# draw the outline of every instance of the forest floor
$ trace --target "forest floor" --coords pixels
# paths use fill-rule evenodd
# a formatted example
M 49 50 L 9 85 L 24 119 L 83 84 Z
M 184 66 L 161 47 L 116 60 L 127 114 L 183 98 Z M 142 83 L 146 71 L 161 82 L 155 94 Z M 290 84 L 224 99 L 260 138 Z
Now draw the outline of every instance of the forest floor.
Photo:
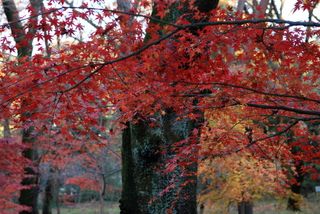
M 289 211 L 285 208 L 287 208 L 287 200 L 277 200 L 279 201 L 269 199 L 267 200 L 262 200 L 254 203 L 254 208 L 253 213 L 256 214 L 320 214 L 320 194 L 318 195 L 312 195 L 311 197 L 305 198 L 303 200 L 301 208 L 301 212 L 297 212 Z M 205 214 L 219 214 L 224 213 L 222 209 L 219 209 L 220 206 L 221 208 L 221 204 L 216 204 L 216 205 L 209 208 L 209 207 L 205 210 Z M 237 209 L 235 205 L 229 207 L 229 214 L 237 214 Z
M 295 213 L 302 214 L 320 214 L 320 194 L 319 196 L 310 198 L 304 200 L 302 207 L 302 212 L 294 212 L 286 210 L 286 201 L 263 200 L 258 202 L 254 202 L 254 214 L 297 214 Z M 61 214 L 99 214 L 99 202 L 92 202 L 90 203 L 85 203 L 77 204 L 70 206 L 66 206 L 61 208 Z M 119 204 L 115 202 L 106 202 L 104 206 L 104 213 L 109 214 L 120 214 Z M 217 206 L 207 207 L 204 214 L 219 214 L 223 213 L 223 210 L 219 209 L 220 205 Z M 229 214 L 237 214 L 236 206 L 231 206 L 229 210 Z M 56 213 L 55 209 L 52 213 Z
M 61 214 L 99 214 L 100 212 L 100 207 L 99 202 L 91 202 L 89 203 L 84 203 L 67 206 L 60 208 Z M 120 213 L 119 204 L 115 202 L 106 202 L 104 205 L 104 213 L 107 214 L 118 214 Z M 54 214 L 56 213 L 56 209 L 54 209 L 53 212 Z

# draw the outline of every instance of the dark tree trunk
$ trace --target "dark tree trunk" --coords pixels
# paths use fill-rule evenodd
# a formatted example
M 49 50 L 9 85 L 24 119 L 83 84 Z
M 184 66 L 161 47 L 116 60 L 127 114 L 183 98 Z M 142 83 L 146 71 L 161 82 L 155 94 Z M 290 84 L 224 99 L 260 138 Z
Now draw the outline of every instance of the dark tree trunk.
M 20 214 L 38 214 L 38 208 L 37 203 L 38 199 L 39 187 L 38 183 L 39 177 L 38 173 L 35 168 L 35 166 L 30 166 L 25 168 L 25 173 L 26 177 L 22 180 L 22 185 L 27 186 L 27 188 L 20 191 L 19 204 L 27 206 L 31 208 L 31 210 L 29 211 L 21 211 Z M 32 147 L 32 143 L 34 142 L 34 138 L 32 136 L 33 132 L 33 128 L 31 126 L 31 128 L 23 130 L 23 143 L 28 144 L 29 144 L 30 148 L 24 149 L 23 154 L 24 157 L 28 159 L 33 161 L 38 159 L 38 155 L 36 149 Z
M 42 214 L 52 214 L 52 206 L 54 197 L 53 196 L 55 190 L 54 189 L 54 173 L 52 169 L 50 167 L 50 171 L 48 179 L 46 185 L 43 200 Z
M 43 204 L 42 214 L 52 214 L 52 205 L 51 207 L 53 197 L 52 196 L 52 189 L 51 182 L 48 182 L 45 189 L 45 193 L 44 197 Z
M 11 136 L 10 125 L 10 123 L 9 119 L 4 119 L 3 122 L 3 134 L 4 138 L 10 138 Z
M 122 194 L 120 202 L 120 205 L 121 213 L 125 214 L 126 213 L 140 213 L 138 212 L 137 201 L 137 193 L 134 175 L 135 170 L 134 165 L 133 153 L 132 148 L 132 142 L 131 137 L 132 133 L 131 124 L 127 122 L 127 127 L 124 131 L 122 137 L 122 190 Z
M 164 116 L 159 115 L 155 116 L 157 121 L 156 127 L 151 128 L 147 122 L 141 121 L 137 124 L 132 124 L 128 123 L 126 128 L 123 133 L 122 152 L 122 178 L 123 188 L 120 203 L 121 214 L 146 214 L 151 213 L 163 214 L 167 213 L 188 214 L 197 214 L 197 209 L 196 192 L 197 186 L 197 176 L 196 176 L 198 165 L 196 160 L 186 167 L 176 167 L 169 173 L 164 173 L 166 166 L 172 158 L 178 156 L 175 143 L 186 140 L 183 146 L 190 146 L 193 142 L 187 140 L 191 135 L 193 128 L 199 128 L 200 121 L 194 121 L 187 119 L 181 120 L 177 120 L 177 115 L 171 110 L 167 109 Z M 199 10 L 203 12 L 209 12 L 217 6 L 218 1 L 211 1 L 206 3 L 196 0 L 195 3 Z M 167 16 L 166 21 L 173 22 L 185 12 L 178 11 L 176 5 L 174 5 Z M 188 157 L 181 156 L 177 162 L 190 161 Z M 194 159 L 197 160 L 197 150 L 192 153 Z M 191 32 L 196 34 L 198 29 L 191 29 Z M 154 9 L 152 15 L 157 15 Z M 146 40 L 150 39 L 147 35 Z
M 201 203 L 199 209 L 199 214 L 204 214 L 204 211 L 205 207 L 203 203 Z
M 34 18 L 29 19 L 28 27 L 30 26 L 27 31 L 19 20 L 19 12 L 14 1 L 15 0 L 3 0 L 2 4 L 4 12 L 9 24 L 11 31 L 13 39 L 15 40 L 18 57 L 31 57 L 32 51 L 33 50 L 32 43 L 36 30 L 33 26 L 37 23 L 38 19 L 37 15 L 40 11 L 42 0 L 30 0 L 30 4 L 33 9 L 30 15 Z M 19 199 L 20 205 L 30 206 L 30 211 L 23 211 L 19 213 L 24 214 L 38 214 L 37 202 L 38 196 L 38 174 L 35 170 L 35 166 L 25 167 L 25 174 L 26 176 L 21 183 L 29 188 L 21 190 Z M 34 163 L 38 158 L 37 152 L 33 144 L 35 140 L 34 138 L 33 127 L 24 128 L 22 134 L 22 142 L 29 146 L 23 152 L 24 157 L 30 160 Z M 21 116 L 26 119 L 23 121 L 27 121 L 31 114 L 27 113 Z M 27 124 L 23 124 L 22 127 L 27 127 Z M 22 103 L 22 108 L 24 106 Z
M 167 163 L 177 154 L 173 149 L 174 143 L 187 139 L 195 126 L 194 122 L 190 120 L 185 120 L 177 121 L 175 112 L 170 111 L 164 116 L 158 116 L 159 127 L 154 128 L 150 128 L 147 123 L 142 121 L 135 125 L 129 124 L 127 129 L 123 133 L 122 159 L 123 163 L 122 175 L 123 185 L 122 197 L 120 202 L 121 214 L 144 213 L 168 213 L 166 212 L 190 214 L 196 213 L 196 180 L 197 163 L 194 163 L 187 167 L 176 167 L 172 172 L 168 173 L 163 172 Z
M 291 185 L 291 190 L 294 195 L 290 197 L 289 196 L 287 209 L 290 210 L 297 212 L 295 211 L 301 211 L 301 202 L 299 199 L 300 196 L 301 198 L 301 185 L 304 179 L 304 175 L 303 175 L 301 170 L 304 162 L 300 161 L 296 164 L 296 173 L 297 173 L 294 177 L 296 181 L 297 182 Z
M 253 214 L 253 204 L 250 202 L 239 202 L 238 205 L 238 214 Z

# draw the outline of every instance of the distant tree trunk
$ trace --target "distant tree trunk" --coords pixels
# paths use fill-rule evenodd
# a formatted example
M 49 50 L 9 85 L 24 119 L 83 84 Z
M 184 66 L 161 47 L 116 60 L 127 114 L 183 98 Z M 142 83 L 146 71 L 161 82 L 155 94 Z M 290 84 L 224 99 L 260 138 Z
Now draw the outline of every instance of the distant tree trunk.
M 201 203 L 199 209 L 199 214 L 204 214 L 204 209 L 205 207 L 203 203 Z
M 43 200 L 43 205 L 42 214 L 52 214 L 52 206 L 54 197 L 53 196 L 55 190 L 54 179 L 54 170 L 50 167 L 49 177 L 48 178 L 45 189 Z
M 103 214 L 104 212 L 104 199 L 106 188 L 106 179 L 104 174 L 102 173 L 101 175 L 102 187 L 100 191 L 99 197 L 100 207 L 100 214 Z
M 61 214 L 60 207 L 60 203 L 58 199 L 56 202 L 56 206 L 57 214 Z
M 294 175 L 294 177 L 296 181 L 296 183 L 292 184 L 290 188 L 291 188 L 292 193 L 294 193 L 294 195 L 290 197 L 289 196 L 287 209 L 293 211 L 298 212 L 296 211 L 301 211 L 301 202 L 299 196 L 301 196 L 301 185 L 304 179 L 304 175 L 303 175 L 301 170 L 302 170 L 303 163 L 304 162 L 300 161 L 295 165 L 296 167 L 296 175 Z
M 53 197 L 52 196 L 52 185 L 51 181 L 48 181 L 45 189 L 45 193 L 43 203 L 43 207 L 42 214 L 52 214 L 52 205 L 51 207 Z
M 238 205 L 238 214 L 253 214 L 253 206 L 252 202 L 239 202 Z
M 59 181 L 58 183 L 56 179 L 54 185 L 55 183 L 54 187 L 55 186 L 54 190 L 55 188 L 54 194 L 55 194 L 56 210 L 57 212 L 55 213 L 60 214 L 61 214 L 60 206 L 59 193 L 59 187 L 60 189 Z
M 52 175 L 52 203 L 55 202 L 56 209 L 56 213 L 59 214 L 61 213 L 60 209 L 59 192 L 60 186 L 61 184 L 59 180 L 60 173 L 59 169 L 55 168 L 53 168 L 52 171 L 53 172 Z
M 195 161 L 186 167 L 182 167 L 178 166 L 169 173 L 163 172 L 170 160 L 179 154 L 174 148 L 176 143 L 185 140 L 184 146 L 190 146 L 192 142 L 188 139 L 192 134 L 192 130 L 199 127 L 199 121 L 194 121 L 189 119 L 177 120 L 177 116 L 175 112 L 167 108 L 164 115 L 158 114 L 155 118 L 158 122 L 156 127 L 151 128 L 147 121 L 141 121 L 137 124 L 128 123 L 126 128 L 123 133 L 122 142 L 122 182 L 123 186 L 120 204 L 121 214 L 143 214 L 152 213 L 163 214 L 167 213 L 188 214 L 197 214 L 196 188 L 197 190 L 197 174 L 198 163 Z M 217 6 L 218 1 L 206 1 L 196 0 L 195 3 L 199 10 L 203 12 L 209 12 Z M 174 22 L 178 15 L 182 14 L 173 6 L 168 16 L 172 19 L 165 21 Z M 197 158 L 197 151 L 193 151 L 193 156 Z M 189 161 L 181 159 L 178 161 Z
M 100 210 L 99 213 L 102 214 L 104 214 L 104 196 L 101 194 L 99 194 L 99 204 L 100 208 L 99 206 Z
M 3 122 L 3 134 L 4 138 L 9 138 L 11 137 L 10 124 L 9 119 L 4 119 Z
M 19 20 L 19 12 L 15 4 L 14 0 L 3 0 L 2 4 L 5 15 L 9 23 L 12 35 L 14 40 L 15 40 L 18 57 L 30 57 L 32 53 L 33 48 L 32 43 L 36 30 L 33 26 L 37 23 L 38 17 L 34 15 L 39 13 L 42 0 L 30 0 L 30 3 L 33 9 L 32 14 L 33 18 L 29 20 L 28 27 L 29 27 L 27 32 L 22 24 Z M 28 186 L 30 188 L 21 190 L 20 194 L 19 201 L 21 205 L 29 206 L 32 209 L 29 211 L 23 211 L 19 213 L 24 214 L 38 214 L 37 202 L 38 196 L 38 175 L 33 167 L 25 167 L 25 173 L 26 177 L 22 180 L 22 185 Z M 23 152 L 23 156 L 33 161 L 38 159 L 38 155 L 36 150 L 32 144 L 33 144 L 35 140 L 34 138 L 33 127 L 24 128 L 22 132 L 22 142 L 29 146 Z M 26 119 L 30 117 L 30 113 L 26 113 L 21 116 Z M 27 38 L 27 42 L 23 41 Z M 23 103 L 22 106 L 23 109 Z

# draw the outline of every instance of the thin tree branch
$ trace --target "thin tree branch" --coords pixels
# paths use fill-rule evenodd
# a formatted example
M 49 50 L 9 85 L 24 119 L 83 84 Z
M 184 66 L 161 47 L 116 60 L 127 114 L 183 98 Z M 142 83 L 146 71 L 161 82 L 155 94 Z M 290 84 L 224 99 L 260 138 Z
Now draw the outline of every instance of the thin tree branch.
M 251 103 L 247 103 L 246 106 L 257 108 L 265 109 L 269 109 L 282 110 L 292 112 L 299 114 L 311 115 L 320 116 L 320 111 L 306 110 L 294 108 L 289 107 L 285 106 L 274 106 L 261 104 Z
M 281 15 L 278 10 L 274 0 L 271 0 L 271 3 L 274 10 L 275 14 L 277 18 L 277 19 L 281 19 L 282 18 Z
M 99 65 L 99 67 L 90 73 L 84 78 L 74 85 L 62 92 L 67 92 L 77 87 L 84 82 L 89 79 L 107 65 L 110 65 L 115 63 L 132 57 L 138 55 L 146 50 L 152 46 L 156 45 L 165 40 L 168 38 L 169 38 L 181 30 L 179 29 L 177 29 L 153 42 L 149 43 L 143 47 L 138 50 L 127 55 L 116 59 L 111 61 L 105 62 L 101 64 L 97 64 Z
M 179 83 L 194 85 L 217 85 L 227 87 L 229 87 L 241 89 L 252 92 L 269 96 L 282 97 L 286 98 L 290 98 L 308 101 L 313 102 L 320 104 L 320 100 L 318 100 L 310 98 L 303 96 L 292 95 L 284 94 L 273 93 L 261 91 L 249 87 L 231 84 L 226 83 L 214 82 L 204 82 L 200 83 L 184 81 L 179 81 Z M 191 94 L 193 95 L 188 94 L 183 96 L 197 96 L 195 95 L 204 96 L 208 96 L 208 94 Z
M 235 150 L 225 152 L 220 154 L 216 154 L 212 156 L 211 157 L 211 158 L 222 157 L 236 153 L 237 153 L 243 150 L 252 146 L 258 142 L 273 138 L 281 135 L 287 132 L 288 131 L 297 124 L 298 124 L 299 120 L 295 120 L 294 122 L 279 132 L 276 133 L 272 135 L 269 135 L 265 137 L 254 140 L 253 140 L 249 143 L 242 147 Z M 203 160 L 205 159 L 207 158 L 203 158 Z
M 113 60 L 101 63 L 91 64 L 85 65 L 71 69 L 59 74 L 56 76 L 34 85 L 29 87 L 27 90 L 21 92 L 14 96 L 9 98 L 1 103 L 0 105 L 4 105 L 9 102 L 27 93 L 32 91 L 34 89 L 52 81 L 61 77 L 67 75 L 67 74 L 77 70 L 86 68 L 90 66 L 90 67 L 95 66 L 99 66 L 99 67 L 90 73 L 84 78 L 73 86 L 72 86 L 64 91 L 57 91 L 61 93 L 67 91 L 69 91 L 75 88 L 85 81 L 91 78 L 94 74 L 98 73 L 101 69 L 107 65 L 109 65 L 131 58 L 140 54 L 145 51 L 149 48 L 158 44 L 174 35 L 180 31 L 182 29 L 176 29 L 170 33 L 152 42 L 147 44 L 141 48 L 127 55 L 117 58 Z
M 207 26 L 226 25 L 237 25 L 254 24 L 265 23 L 282 24 L 286 24 L 289 26 L 293 26 L 320 27 L 320 23 L 314 22 L 293 21 L 276 19 L 260 19 L 242 20 L 224 21 L 206 22 L 202 22 L 185 25 L 180 25 L 158 19 L 151 16 L 135 13 L 123 11 L 107 9 L 103 8 L 85 7 L 65 7 L 55 8 L 43 13 L 39 13 L 22 19 L 10 21 L 7 23 L 0 25 L 2 28 L 14 24 L 39 16 L 43 14 L 48 14 L 56 12 L 60 10 L 72 9 L 95 10 L 107 11 L 111 13 L 120 14 L 131 16 L 142 17 L 164 25 L 168 25 L 172 26 L 176 28 L 180 28 L 185 29 L 195 27 Z

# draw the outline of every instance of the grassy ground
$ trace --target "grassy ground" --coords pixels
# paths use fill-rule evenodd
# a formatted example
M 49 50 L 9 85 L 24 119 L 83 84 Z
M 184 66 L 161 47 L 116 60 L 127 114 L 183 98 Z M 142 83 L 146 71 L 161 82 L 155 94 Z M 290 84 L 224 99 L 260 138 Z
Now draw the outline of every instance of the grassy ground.
M 287 203 L 282 203 L 268 202 L 270 203 L 262 202 L 259 203 L 255 206 L 254 213 L 261 214 L 292 214 L 296 213 L 303 214 L 320 214 L 320 201 L 309 201 L 305 200 L 302 206 L 302 212 L 294 212 L 286 210 Z
M 300 212 L 294 212 L 286 210 L 287 205 L 287 201 L 286 200 L 280 201 L 268 200 L 264 200 L 257 202 L 254 203 L 254 214 L 320 214 L 320 195 L 318 196 L 312 195 L 308 198 L 305 198 L 303 202 L 302 203 L 302 211 Z M 217 204 L 205 210 L 205 214 L 224 214 L 223 210 L 219 209 L 219 204 Z M 228 214 L 237 214 L 237 210 L 235 206 L 231 206 Z
M 70 206 L 63 207 L 59 210 L 61 210 L 61 214 L 99 214 L 100 208 L 99 203 L 97 202 L 92 202 L 90 203 L 83 203 Z M 114 203 L 106 202 L 104 206 L 104 213 L 107 214 L 119 214 L 120 212 L 119 206 L 118 203 Z M 54 208 L 53 213 L 56 213 L 56 211 Z
M 302 208 L 302 212 L 291 212 L 286 210 L 286 201 L 281 201 L 265 200 L 254 203 L 254 214 L 320 214 L 320 195 L 318 196 L 313 195 L 313 196 L 304 200 Z M 99 214 L 99 202 L 92 202 L 90 203 L 86 203 L 78 204 L 61 208 L 61 214 Z M 114 203 L 106 202 L 104 208 L 104 214 L 119 214 L 120 212 L 118 203 Z M 216 208 L 220 206 L 213 206 L 206 209 L 204 214 L 223 214 L 223 210 Z M 231 206 L 229 214 L 237 214 L 236 206 Z M 53 213 L 57 213 L 55 209 Z

